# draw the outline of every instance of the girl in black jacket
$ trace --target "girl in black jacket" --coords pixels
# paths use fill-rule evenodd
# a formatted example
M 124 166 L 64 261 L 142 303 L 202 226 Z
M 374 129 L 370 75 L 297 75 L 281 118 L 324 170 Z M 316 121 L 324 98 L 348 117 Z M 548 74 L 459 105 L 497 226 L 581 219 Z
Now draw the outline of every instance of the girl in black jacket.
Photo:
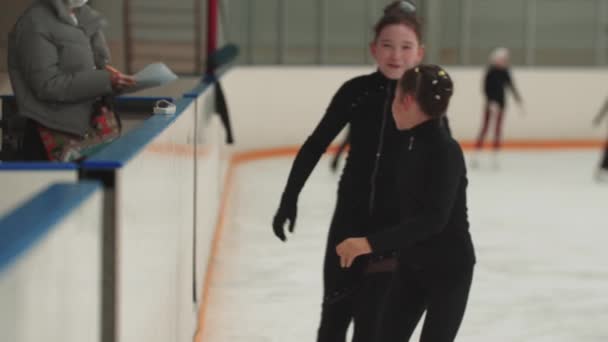
M 406 1 L 395 1 L 387 7 L 384 15 L 375 26 L 375 37 L 369 47 L 379 69 L 371 74 L 357 77 L 344 83 L 334 96 L 321 121 L 299 151 L 293 163 L 286 186 L 273 222 L 273 228 L 275 235 L 285 242 L 284 226 L 289 220 L 289 232 L 293 231 L 296 217 L 298 196 L 307 179 L 328 146 L 347 123 L 350 128 L 350 148 L 339 184 L 337 201 L 328 236 L 324 265 L 324 297 L 317 342 L 345 342 L 348 325 L 354 320 L 354 341 L 370 342 L 373 325 L 368 324 L 376 313 L 371 309 L 380 299 L 388 285 L 391 276 L 390 269 L 361 281 L 367 262 L 363 259 L 348 270 L 341 269 L 335 250 L 336 245 L 348 236 L 369 233 L 368 229 L 398 223 L 398 210 L 394 191 L 394 184 L 399 135 L 390 112 L 397 81 L 405 71 L 419 64 L 422 59 L 424 50 L 421 45 L 421 27 L 415 15 L 413 6 Z
M 459 144 L 442 129 L 440 119 L 446 111 L 454 87 L 446 71 L 435 65 L 422 65 L 405 73 L 398 86 L 398 91 L 393 104 L 393 114 L 399 134 L 396 190 L 398 194 L 399 221 L 361 237 L 345 239 L 336 249 L 342 267 L 349 268 L 357 257 L 371 253 L 381 253 L 398 250 L 399 254 L 397 270 L 378 319 L 378 342 L 405 342 L 413 332 L 422 315 L 426 310 L 426 318 L 422 332 L 421 341 L 446 342 L 454 340 L 464 314 L 472 278 L 475 259 L 474 250 L 469 231 L 466 198 L 467 177 L 463 154 Z M 400 328 L 406 336 L 394 336 L 393 332 Z

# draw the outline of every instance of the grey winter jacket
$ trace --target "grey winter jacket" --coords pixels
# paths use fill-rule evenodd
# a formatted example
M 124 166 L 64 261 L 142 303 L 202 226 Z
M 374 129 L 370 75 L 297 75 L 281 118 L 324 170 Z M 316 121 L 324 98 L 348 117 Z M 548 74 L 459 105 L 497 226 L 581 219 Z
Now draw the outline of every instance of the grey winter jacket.
M 8 59 L 9 73 L 13 89 L 17 99 L 19 114 L 32 119 L 47 127 L 83 136 L 89 127 L 94 102 L 101 96 L 111 94 L 113 90 L 110 79 L 110 73 L 103 69 L 109 59 L 109 52 L 101 29 L 105 26 L 105 20 L 95 11 L 86 5 L 75 10 L 78 24 L 73 21 L 63 0 L 36 0 L 19 19 L 9 35 L 9 54 Z

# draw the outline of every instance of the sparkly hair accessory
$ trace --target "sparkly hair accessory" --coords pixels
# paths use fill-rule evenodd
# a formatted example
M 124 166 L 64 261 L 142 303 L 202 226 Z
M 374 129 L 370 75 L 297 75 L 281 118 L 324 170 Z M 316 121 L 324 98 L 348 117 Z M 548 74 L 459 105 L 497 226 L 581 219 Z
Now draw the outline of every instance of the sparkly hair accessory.
M 438 74 L 438 76 L 443 78 L 449 80 L 449 77 L 447 73 L 442 69 L 440 69 L 437 74 Z M 436 94 L 435 97 L 436 100 L 440 100 L 441 98 L 442 97 L 438 94 Z M 437 79 L 434 79 L 432 83 L 433 85 L 437 85 L 438 81 Z M 453 90 L 450 88 L 445 88 L 444 90 L 449 93 Z

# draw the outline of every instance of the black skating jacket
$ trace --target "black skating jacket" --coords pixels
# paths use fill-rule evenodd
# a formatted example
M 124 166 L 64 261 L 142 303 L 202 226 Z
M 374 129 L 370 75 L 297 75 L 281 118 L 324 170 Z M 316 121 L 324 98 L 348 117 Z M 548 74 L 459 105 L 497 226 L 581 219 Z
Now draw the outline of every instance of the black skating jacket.
M 474 249 L 469 232 L 469 224 L 467 214 L 466 187 L 468 183 L 464 158 L 459 144 L 442 128 L 439 120 L 429 120 L 409 130 L 403 131 L 399 134 L 399 158 L 397 168 L 397 187 L 400 217 L 399 223 L 367 237 L 374 253 L 395 250 L 400 250 L 400 263 L 421 267 L 432 265 L 460 266 L 470 266 L 475 263 Z
M 395 163 L 398 147 L 398 132 L 391 114 L 391 105 L 394 95 L 396 81 L 388 79 L 379 71 L 370 74 L 356 77 L 344 83 L 333 97 L 321 121 L 307 139 L 298 153 L 292 166 L 282 200 L 295 205 L 298 196 L 307 179 L 322 155 L 333 140 L 346 125 L 350 125 L 350 148 L 338 187 L 338 195 L 360 215 L 359 217 L 373 218 L 377 225 L 394 223 L 398 218 L 398 212 L 395 203 L 393 182 L 395 171 Z M 370 221 L 365 220 L 360 226 L 370 228 Z
M 501 107 L 505 107 L 505 92 L 506 88 L 510 88 L 518 103 L 521 101 L 519 94 L 512 80 L 509 70 L 491 66 L 487 69 L 484 81 L 484 91 L 485 95 L 488 100 L 497 102 Z

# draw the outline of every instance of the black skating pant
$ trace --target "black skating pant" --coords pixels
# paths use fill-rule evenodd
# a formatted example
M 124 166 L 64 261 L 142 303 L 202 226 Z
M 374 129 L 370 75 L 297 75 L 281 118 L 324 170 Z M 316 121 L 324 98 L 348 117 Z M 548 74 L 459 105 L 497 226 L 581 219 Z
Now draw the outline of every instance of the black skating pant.
M 462 271 L 440 271 L 434 270 L 430 271 L 419 268 L 406 267 L 402 265 L 394 275 L 379 316 L 379 322 L 375 342 L 403 342 L 409 340 L 422 316 L 426 312 L 420 339 L 421 342 L 450 342 L 454 341 L 462 321 L 467 303 L 473 274 L 473 266 L 464 267 Z
M 367 215 L 367 201 L 357 201 L 354 205 L 352 197 L 347 199 L 339 197 L 330 228 L 324 263 L 324 296 L 320 321 L 317 338 L 317 342 L 345 342 L 349 324 L 354 323 L 353 342 L 369 342 L 373 340 L 377 325 L 378 314 L 387 290 L 392 278 L 392 273 L 377 273 L 363 276 L 362 272 L 366 258 L 362 257 L 358 258 L 350 269 L 341 269 L 335 248 L 337 244 L 356 233 L 356 227 L 369 227 L 369 219 Z
M 354 325 L 353 336 L 352 342 L 372 342 L 377 332 L 379 313 L 385 297 L 387 289 L 392 277 L 392 273 L 378 273 L 367 276 L 361 280 L 360 285 L 352 294 L 334 303 L 323 305 L 321 321 L 318 333 L 317 342 L 342 342 L 346 341 L 346 334 L 348 327 L 352 321 Z

